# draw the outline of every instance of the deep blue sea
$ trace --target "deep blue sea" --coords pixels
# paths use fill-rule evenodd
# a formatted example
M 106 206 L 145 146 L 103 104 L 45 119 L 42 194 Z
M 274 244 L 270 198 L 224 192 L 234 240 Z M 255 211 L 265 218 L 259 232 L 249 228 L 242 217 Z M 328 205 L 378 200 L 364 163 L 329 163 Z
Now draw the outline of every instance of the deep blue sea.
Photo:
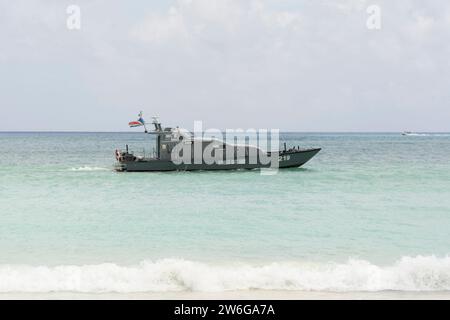
M 139 173 L 119 173 L 114 171 L 114 150 L 129 145 L 132 150 L 151 152 L 152 144 L 147 135 L 140 133 L 0 133 L 0 292 L 48 292 L 52 291 L 109 292 L 215 291 L 261 289 L 339 291 L 427 290 L 450 291 L 450 133 L 403 136 L 397 133 L 286 133 L 280 136 L 290 146 L 321 147 L 322 151 L 302 168 L 280 170 L 276 175 L 264 176 L 258 171 Z

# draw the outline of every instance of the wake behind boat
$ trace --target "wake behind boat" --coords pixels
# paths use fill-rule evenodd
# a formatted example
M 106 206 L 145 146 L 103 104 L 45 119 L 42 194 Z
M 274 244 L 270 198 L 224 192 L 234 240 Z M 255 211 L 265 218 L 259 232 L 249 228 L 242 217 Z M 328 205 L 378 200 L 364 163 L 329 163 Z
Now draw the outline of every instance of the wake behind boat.
M 420 132 L 422 133 L 408 131 L 404 131 L 403 133 L 402 131 L 402 136 L 424 136 L 437 135 L 433 133 L 428 133 Z
M 226 143 L 214 138 L 197 138 L 190 133 L 179 128 L 163 128 L 157 117 L 153 117 L 154 130 L 149 132 L 140 112 L 138 121 L 129 122 L 130 127 L 144 126 L 146 133 L 156 135 L 156 153 L 151 156 L 139 156 L 129 151 L 128 144 L 125 151 L 117 150 L 115 154 L 117 162 L 114 168 L 118 171 L 134 172 L 153 171 L 182 171 L 205 170 L 224 170 L 273 168 L 273 162 L 266 159 L 273 160 L 276 156 L 277 168 L 289 168 L 302 166 L 312 158 L 321 150 L 320 148 L 302 149 L 298 147 L 287 148 L 285 142 L 283 151 L 264 151 L 255 145 L 243 145 Z M 206 153 L 210 155 L 212 159 L 202 157 Z

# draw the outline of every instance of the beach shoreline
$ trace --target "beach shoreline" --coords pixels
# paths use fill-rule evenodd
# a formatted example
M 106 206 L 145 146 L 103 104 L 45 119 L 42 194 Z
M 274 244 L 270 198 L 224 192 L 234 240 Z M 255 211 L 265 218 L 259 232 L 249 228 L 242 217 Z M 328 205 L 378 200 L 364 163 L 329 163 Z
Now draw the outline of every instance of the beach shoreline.
M 440 292 L 390 291 L 368 292 L 333 292 L 311 291 L 283 291 L 261 290 L 246 290 L 244 291 L 208 292 L 165 292 L 131 293 L 89 293 L 67 292 L 33 293 L 0 293 L 0 300 L 450 300 L 450 292 L 446 291 Z

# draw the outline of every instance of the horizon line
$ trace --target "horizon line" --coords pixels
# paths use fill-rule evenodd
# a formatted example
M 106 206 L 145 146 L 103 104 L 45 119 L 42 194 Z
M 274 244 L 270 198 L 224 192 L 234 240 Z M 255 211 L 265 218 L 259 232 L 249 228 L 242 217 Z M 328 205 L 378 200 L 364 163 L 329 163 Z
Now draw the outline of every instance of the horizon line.
M 101 131 L 79 130 L 0 130 L 0 133 L 144 133 L 146 132 L 128 131 Z M 402 133 L 406 131 L 358 131 L 354 130 L 348 131 L 304 131 L 284 130 L 280 130 L 279 133 Z M 426 134 L 435 134 L 450 133 L 450 131 L 410 131 L 411 133 Z

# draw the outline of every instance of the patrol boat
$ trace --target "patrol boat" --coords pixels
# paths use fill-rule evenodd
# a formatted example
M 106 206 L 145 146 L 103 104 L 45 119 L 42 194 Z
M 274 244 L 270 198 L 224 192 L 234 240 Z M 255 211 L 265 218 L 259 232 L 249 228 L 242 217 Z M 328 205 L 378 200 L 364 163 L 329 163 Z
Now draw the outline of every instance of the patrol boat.
M 154 154 L 150 156 L 139 156 L 130 151 L 127 144 L 125 151 L 115 150 L 116 161 L 115 170 L 124 172 L 167 171 L 219 170 L 225 170 L 271 168 L 271 163 L 267 159 L 278 155 L 278 168 L 290 168 L 302 166 L 317 154 L 322 148 L 301 149 L 300 147 L 287 148 L 284 142 L 284 150 L 275 152 L 264 151 L 257 146 L 230 144 L 214 138 L 196 138 L 190 133 L 179 128 L 163 128 L 157 117 L 153 117 L 154 130 L 148 132 L 140 112 L 138 121 L 129 122 L 130 127 L 145 126 L 145 133 L 156 135 L 156 148 Z M 173 157 L 174 147 L 182 151 L 178 152 L 181 158 L 186 153 L 192 155 L 187 157 L 189 161 L 181 161 Z M 208 151 L 216 159 L 212 162 L 202 158 L 203 152 Z M 201 153 L 200 157 L 195 154 L 196 144 Z M 231 160 L 226 154 L 232 154 Z

